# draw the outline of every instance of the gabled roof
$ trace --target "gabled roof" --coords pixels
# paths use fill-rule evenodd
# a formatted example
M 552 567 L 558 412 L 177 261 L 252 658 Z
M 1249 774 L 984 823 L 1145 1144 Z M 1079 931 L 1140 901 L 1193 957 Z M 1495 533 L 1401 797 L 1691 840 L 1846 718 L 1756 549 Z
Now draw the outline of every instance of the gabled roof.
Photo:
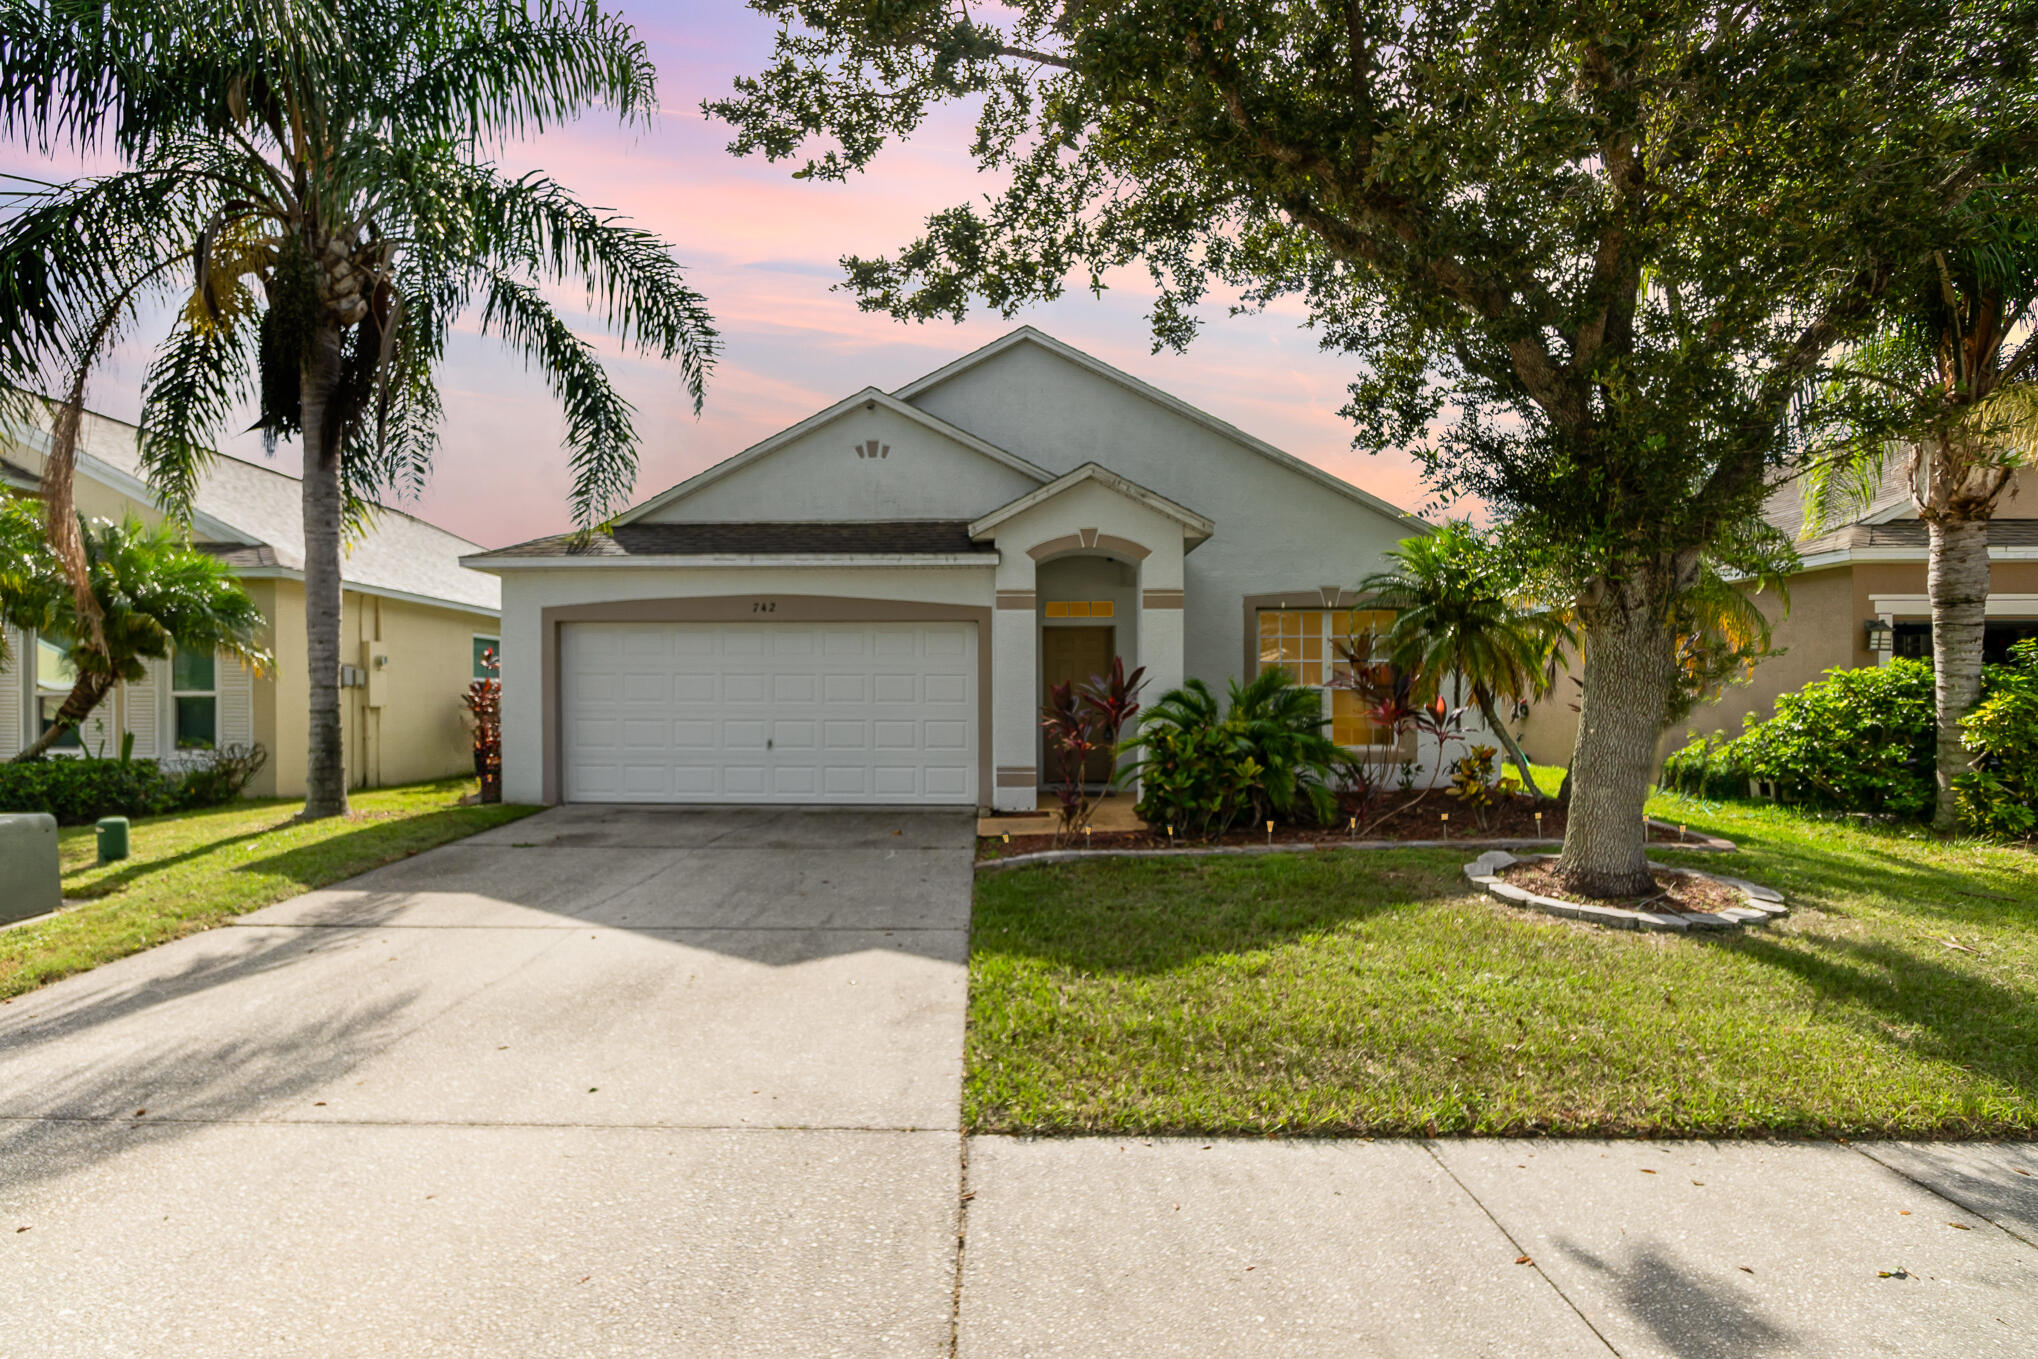
M 1165 408 L 1339 494 L 1419 530 L 1428 531 L 1434 526 L 1408 512 L 1113 366 L 1026 324 L 986 345 L 898 389 L 892 395 L 907 403 L 929 390 L 1020 345 L 1032 344 Z
M 880 407 L 1037 481 L 1046 482 L 1052 474 L 1034 464 L 874 387 L 868 387 L 733 455 L 619 515 L 614 521 L 617 526 L 629 524 L 660 508 L 684 498 L 840 418 L 861 408 Z
M 967 528 L 972 539 L 990 536 L 997 527 L 1027 510 L 1051 500 L 1078 485 L 1093 481 L 1182 525 L 1192 546 L 1209 538 L 1215 528 L 1212 520 L 1118 474 L 1093 461 L 1085 464 L 971 522 Z
M 1800 569 L 1820 569 L 1855 561 L 1926 561 L 1929 556 L 1929 527 L 1915 512 L 1903 457 L 1892 457 L 1885 465 L 1882 478 L 1865 502 L 1856 502 L 1839 517 L 1808 533 L 1805 529 L 1802 482 L 1795 477 L 1773 489 L 1763 507 L 1762 518 L 1791 538 L 1800 558 Z M 2000 512 L 1989 523 L 1988 544 L 1994 556 L 2028 558 L 2038 554 L 2038 519 Z M 2006 499 L 2003 510 L 2013 507 Z
M 243 577 L 301 577 L 304 564 L 301 479 L 278 470 L 218 453 L 200 480 L 190 528 L 194 541 L 227 560 Z M 342 581 L 355 590 L 490 613 L 500 611 L 500 583 L 495 577 L 460 566 L 459 557 L 481 546 L 400 510 L 383 507 L 364 536 L 348 544 L 342 562 Z M 88 411 L 80 427 L 77 472 L 140 502 L 157 503 L 140 466 L 135 426 Z M 0 435 L 46 456 L 50 444 L 45 429 L 10 427 Z

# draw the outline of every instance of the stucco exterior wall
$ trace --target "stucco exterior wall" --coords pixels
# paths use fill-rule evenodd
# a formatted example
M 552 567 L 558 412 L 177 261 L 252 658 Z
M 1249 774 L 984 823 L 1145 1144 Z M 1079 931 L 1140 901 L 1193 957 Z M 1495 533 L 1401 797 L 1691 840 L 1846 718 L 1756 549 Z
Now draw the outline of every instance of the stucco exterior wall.
M 1679 748 L 1695 735 L 1717 734 L 1729 738 L 1740 733 L 1749 715 L 1761 721 L 1772 715 L 1776 698 L 1813 682 L 1830 669 L 1875 665 L 1880 657 L 1868 647 L 1865 623 L 1877 614 L 1876 599 L 1895 597 L 1922 600 L 1927 591 L 1927 568 L 1923 562 L 1865 562 L 1807 572 L 1791 579 L 1788 612 L 1771 592 L 1758 597 L 1758 604 L 1773 621 L 1775 643 L 1780 652 L 1758 662 L 1747 684 L 1729 684 L 1718 701 L 1700 708 L 1665 735 L 1659 754 Z M 1568 764 L 1576 736 L 1579 685 L 1565 676 L 1550 697 L 1535 706 L 1521 732 L 1523 748 L 1538 762 Z M 2038 561 L 1997 561 L 1991 564 L 1991 597 L 2038 595 Z M 1929 617 L 1920 609 L 1900 612 L 1898 618 Z M 1574 661 L 1571 674 L 1581 673 Z
M 851 411 L 647 515 L 640 522 L 744 522 L 972 519 L 1027 493 L 1039 484 L 1034 478 L 891 409 L 876 405 Z M 859 456 L 859 448 L 875 440 L 883 456 Z
M 1036 345 L 1020 344 L 911 397 L 913 404 L 1059 475 L 1091 460 L 1215 520 L 1216 534 L 1184 558 L 1183 670 L 1221 689 L 1224 679 L 1241 676 L 1243 596 L 1294 590 L 1300 600 L 1326 586 L 1347 588 L 1381 565 L 1382 553 L 1416 531 L 1413 526 L 1329 488 L 1309 475 L 1274 462 L 1227 436 Z
M 506 801 L 544 802 L 544 609 L 626 601 L 751 596 L 763 603 L 778 595 L 901 601 L 991 609 L 996 557 L 986 553 L 981 565 L 954 567 L 871 566 L 562 568 L 513 570 L 502 572 L 503 781 Z

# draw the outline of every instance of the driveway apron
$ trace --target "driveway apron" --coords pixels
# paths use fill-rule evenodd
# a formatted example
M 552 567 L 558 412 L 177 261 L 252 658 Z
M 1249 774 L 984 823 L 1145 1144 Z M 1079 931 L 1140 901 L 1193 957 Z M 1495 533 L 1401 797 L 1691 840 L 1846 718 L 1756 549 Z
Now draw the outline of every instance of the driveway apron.
M 940 1355 L 950 1347 L 958 1183 L 958 1116 L 973 826 L 967 816 L 916 812 L 566 808 L 552 810 L 90 972 L 0 1007 L 0 1356 L 394 1353 Z

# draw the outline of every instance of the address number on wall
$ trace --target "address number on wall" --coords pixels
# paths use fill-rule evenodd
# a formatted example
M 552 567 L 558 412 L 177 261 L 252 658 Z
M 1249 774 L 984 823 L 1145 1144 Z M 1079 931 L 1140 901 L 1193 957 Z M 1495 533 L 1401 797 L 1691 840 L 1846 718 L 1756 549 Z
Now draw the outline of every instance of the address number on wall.
M 775 612 L 777 606 L 775 601 L 758 601 L 753 603 L 753 613 L 770 613 Z

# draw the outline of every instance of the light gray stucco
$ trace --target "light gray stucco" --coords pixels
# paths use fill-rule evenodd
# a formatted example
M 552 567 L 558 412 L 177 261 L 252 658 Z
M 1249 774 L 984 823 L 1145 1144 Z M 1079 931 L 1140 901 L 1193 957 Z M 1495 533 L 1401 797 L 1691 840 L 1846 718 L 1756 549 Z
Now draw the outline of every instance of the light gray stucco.
M 1243 668 L 1243 596 L 1327 586 L 1348 588 L 1379 566 L 1382 553 L 1416 530 L 1412 524 L 1325 487 L 1326 474 L 1302 472 L 1262 455 L 1248 443 L 1219 431 L 1038 342 L 1017 342 L 905 399 L 939 417 L 1059 475 L 1091 460 L 1212 518 L 1217 531 L 1185 559 L 1184 670 L 1219 687 Z M 1305 608 L 1317 600 L 1298 597 L 1296 606 Z

